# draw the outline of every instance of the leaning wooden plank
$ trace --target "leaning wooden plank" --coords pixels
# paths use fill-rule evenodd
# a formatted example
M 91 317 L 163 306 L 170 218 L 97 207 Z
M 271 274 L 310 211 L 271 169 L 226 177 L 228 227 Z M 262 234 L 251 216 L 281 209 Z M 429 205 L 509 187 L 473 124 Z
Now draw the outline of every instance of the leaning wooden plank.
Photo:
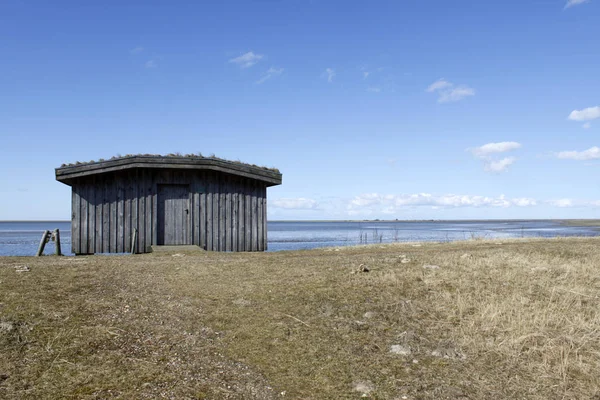
M 42 235 L 41 240 L 39 244 L 37 254 L 36 252 L 36 257 L 38 257 L 42 255 L 45 247 L 46 242 L 47 243 L 49 235 L 50 235 L 50 231 L 46 230 L 45 230 Z

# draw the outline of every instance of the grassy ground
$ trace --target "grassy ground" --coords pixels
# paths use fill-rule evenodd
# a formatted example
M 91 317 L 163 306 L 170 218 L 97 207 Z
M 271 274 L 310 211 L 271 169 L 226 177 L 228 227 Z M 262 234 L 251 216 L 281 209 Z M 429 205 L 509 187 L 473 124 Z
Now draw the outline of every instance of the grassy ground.
M 15 399 L 193 398 L 198 399 L 238 398 L 347 399 L 364 397 L 384 399 L 600 399 L 600 238 L 558 239 L 379 245 L 349 248 L 255 254 L 243 253 L 156 254 L 122 257 L 0 258 L 0 398 Z M 24 265 L 31 270 L 17 272 Z

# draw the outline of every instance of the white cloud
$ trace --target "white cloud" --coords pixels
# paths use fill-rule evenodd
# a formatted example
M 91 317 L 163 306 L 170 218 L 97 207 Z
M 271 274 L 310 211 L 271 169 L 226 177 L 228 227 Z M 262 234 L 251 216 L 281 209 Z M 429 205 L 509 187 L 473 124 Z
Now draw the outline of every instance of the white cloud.
M 365 89 L 369 92 L 374 93 L 379 93 L 383 90 L 379 87 L 374 86 L 370 86 Z
M 556 154 L 559 159 L 587 160 L 596 159 L 600 159 L 600 147 L 595 146 L 583 151 L 562 151 Z
M 154 68 L 158 67 L 158 66 L 155 60 L 149 60 L 145 63 L 145 67 L 148 68 Z
M 600 106 L 593 107 L 589 107 L 581 110 L 576 110 L 572 111 L 568 117 L 569 120 L 578 121 L 580 122 L 585 121 L 590 121 L 595 119 L 600 118 Z
M 434 91 L 445 89 L 454 85 L 442 78 L 430 85 L 426 90 L 428 92 L 436 92 Z
M 278 68 L 272 67 L 267 70 L 267 71 L 265 75 L 256 82 L 257 84 L 261 84 L 263 83 L 272 77 L 280 75 L 284 72 L 284 68 Z
M 438 93 L 438 103 L 443 103 L 456 102 L 461 100 L 467 97 L 475 95 L 475 90 L 465 85 L 460 85 L 456 86 L 452 83 L 442 78 L 435 82 L 430 85 L 426 90 L 427 92 L 432 93 Z
M 230 63 L 236 64 L 242 68 L 248 68 L 254 65 L 260 61 L 264 56 L 260 54 L 256 54 L 251 51 L 243 54 L 239 56 L 229 60 Z
M 137 47 L 136 47 L 130 50 L 130 53 L 133 54 L 138 54 L 144 51 L 144 48 L 140 46 L 139 46 Z
M 566 9 L 571 7 L 589 2 L 589 0 L 568 0 L 564 8 Z
M 584 123 L 582 126 L 584 129 L 589 129 L 591 127 L 591 123 L 589 122 Z
M 485 166 L 485 170 L 489 172 L 502 172 L 504 171 L 517 160 L 516 159 L 515 157 L 507 157 L 500 160 L 493 161 L 493 160 L 486 162 Z
M 317 209 L 318 204 L 315 200 L 311 199 L 303 198 L 282 198 L 280 199 L 276 199 L 270 202 L 270 206 L 276 208 L 286 209 L 305 210 L 313 210 Z
M 476 92 L 472 88 L 465 86 L 461 86 L 459 87 L 453 88 L 447 91 L 442 91 L 438 100 L 439 103 L 456 102 L 461 100 L 469 96 L 474 96 Z
M 507 157 L 500 159 L 494 159 L 492 155 L 498 154 L 518 149 L 523 145 L 517 142 L 498 142 L 496 143 L 489 143 L 478 147 L 466 149 L 469 151 L 476 157 L 484 161 L 484 167 L 485 171 L 495 173 L 506 171 L 508 167 L 516 161 L 516 157 Z
M 336 75 L 336 73 L 334 69 L 330 68 L 326 68 L 323 75 L 326 77 L 328 82 L 331 83 Z
M 472 152 L 475 156 L 480 157 L 484 157 L 497 153 L 502 153 L 518 149 L 523 146 L 517 142 L 497 142 L 495 143 L 488 143 L 479 147 L 468 149 L 467 150 Z
M 426 207 L 447 208 L 470 207 L 499 207 L 503 208 L 512 207 L 527 207 L 537 205 L 537 200 L 529 198 L 519 198 L 509 199 L 502 195 L 495 197 L 447 194 L 438 196 L 427 193 L 392 195 L 386 195 L 375 193 L 369 193 L 356 196 L 347 203 L 347 211 L 357 215 L 359 213 L 368 214 L 381 212 L 386 213 L 394 213 L 399 211 L 404 207 Z
M 510 201 L 516 206 L 521 207 L 535 206 L 537 205 L 537 201 L 533 199 L 529 198 L 514 198 Z
M 548 201 L 549 204 L 556 207 L 560 207 L 562 208 L 575 206 L 575 204 L 572 199 L 565 198 L 561 199 Z

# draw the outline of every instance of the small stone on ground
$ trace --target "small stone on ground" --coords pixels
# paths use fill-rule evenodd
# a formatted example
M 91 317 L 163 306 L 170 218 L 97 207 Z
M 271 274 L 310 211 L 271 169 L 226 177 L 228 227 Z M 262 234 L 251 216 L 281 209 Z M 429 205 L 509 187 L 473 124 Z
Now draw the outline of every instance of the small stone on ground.
M 391 353 L 401 355 L 409 355 L 411 354 L 411 350 L 410 347 L 396 344 L 391 346 L 390 351 Z

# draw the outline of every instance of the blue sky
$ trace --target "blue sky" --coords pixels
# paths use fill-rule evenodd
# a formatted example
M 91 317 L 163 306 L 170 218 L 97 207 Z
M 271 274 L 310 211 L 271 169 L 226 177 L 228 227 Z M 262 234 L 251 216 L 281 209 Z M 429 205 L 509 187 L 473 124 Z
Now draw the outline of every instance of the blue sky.
M 600 155 L 600 0 L 416 1 L 387 1 L 269 0 L 204 2 L 190 1 L 108 1 L 104 2 L 3 0 L 0 4 L 0 195 L 0 220 L 70 219 L 70 188 L 54 180 L 54 169 L 63 163 L 104 158 L 127 153 L 196 153 L 276 167 L 284 173 L 283 185 L 269 189 L 269 219 L 600 218 L 600 188 L 597 179 Z

